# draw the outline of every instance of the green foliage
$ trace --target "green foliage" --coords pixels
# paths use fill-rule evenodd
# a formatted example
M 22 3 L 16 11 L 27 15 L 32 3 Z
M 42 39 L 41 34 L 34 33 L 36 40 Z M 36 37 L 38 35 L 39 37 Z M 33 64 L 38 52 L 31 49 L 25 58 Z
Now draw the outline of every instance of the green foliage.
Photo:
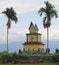
M 16 62 L 20 63 L 21 59 L 26 60 L 28 60 L 30 56 L 27 54 L 21 54 L 17 53 L 19 54 L 15 53 L 9 53 L 6 51 L 2 52 L 0 52 L 0 63 L 18 63 Z
M 0 52 L 0 63 L 8 63 L 13 61 L 15 57 L 14 54 L 15 53 L 9 53 L 6 51 L 2 52 Z
M 10 54 L 6 51 L 2 52 L 0 52 L 0 59 L 1 59 L 3 55 L 7 55 Z
M 0 52 L 0 63 L 4 63 L 4 59 L 6 61 L 5 57 L 6 59 L 9 54 L 7 51 L 3 51 L 5 52 Z
M 27 62 L 25 63 L 31 62 L 29 63 L 34 62 L 32 63 L 36 62 L 34 63 L 45 62 L 58 62 L 59 60 L 59 54 L 55 54 L 52 56 L 43 56 L 45 55 L 41 56 L 31 56 L 28 54 L 21 54 L 17 53 L 19 54 L 15 53 L 9 53 L 6 51 L 2 52 L 0 52 L 0 63 L 4 64 L 9 63 L 14 63 L 12 64 L 16 63 Z
M 5 14 L 8 18 L 9 19 L 10 19 L 14 21 L 16 22 L 14 23 L 16 23 L 18 19 L 17 20 L 16 13 L 13 8 L 13 7 L 9 8 L 5 8 L 7 9 L 1 13 Z
M 28 54 L 19 54 L 23 59 L 24 60 L 28 60 L 30 57 L 30 55 Z
M 55 62 L 59 62 L 59 53 L 55 53 L 53 57 L 53 58 Z
M 50 1 L 45 1 L 47 2 L 44 2 L 46 6 L 43 8 L 44 7 L 40 8 L 41 9 L 37 12 L 40 14 L 41 17 L 44 12 L 45 16 L 43 19 L 43 24 L 44 28 L 50 27 L 51 23 L 51 17 L 52 19 L 55 15 L 56 19 L 58 16 L 57 15 L 57 11 L 53 8 L 56 8 L 50 3 L 48 2 Z
M 55 52 L 58 53 L 59 53 L 59 49 L 56 49 Z

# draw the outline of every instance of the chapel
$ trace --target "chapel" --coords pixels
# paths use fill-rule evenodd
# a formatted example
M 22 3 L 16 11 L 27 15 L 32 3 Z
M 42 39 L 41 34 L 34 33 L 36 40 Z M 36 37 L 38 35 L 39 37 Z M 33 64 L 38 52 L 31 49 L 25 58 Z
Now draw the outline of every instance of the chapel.
M 43 53 L 44 49 L 44 47 L 45 43 L 44 45 L 42 41 L 41 40 L 41 33 L 38 32 L 39 30 L 36 23 L 35 26 L 31 21 L 29 28 L 29 33 L 26 34 L 26 42 L 24 42 L 23 47 L 23 51 L 29 53 Z

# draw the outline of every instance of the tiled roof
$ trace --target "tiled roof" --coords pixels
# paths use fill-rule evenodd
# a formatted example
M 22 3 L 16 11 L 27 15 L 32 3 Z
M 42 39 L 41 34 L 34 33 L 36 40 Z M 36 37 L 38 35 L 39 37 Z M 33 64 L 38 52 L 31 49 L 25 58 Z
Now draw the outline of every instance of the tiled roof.
M 32 27 L 34 28 L 32 29 L 38 30 L 37 24 L 34 25 L 31 20 L 31 23 L 29 27 L 29 31 L 31 28 Z
M 31 33 L 29 34 L 29 33 L 25 35 L 35 35 L 33 34 L 38 35 L 42 35 L 39 33 Z
M 35 28 L 31 20 L 31 23 L 29 27 L 29 31 L 31 27 L 32 25 L 34 29 Z
M 22 45 L 46 45 L 41 42 L 26 42 Z
M 35 29 L 38 30 L 37 24 L 35 24 Z

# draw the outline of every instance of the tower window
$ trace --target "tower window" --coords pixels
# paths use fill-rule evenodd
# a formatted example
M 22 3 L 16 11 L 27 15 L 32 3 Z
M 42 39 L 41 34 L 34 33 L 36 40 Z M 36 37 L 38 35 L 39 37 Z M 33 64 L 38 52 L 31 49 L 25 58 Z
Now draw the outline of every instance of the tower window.
M 32 37 L 31 40 L 32 43 L 34 41 Z

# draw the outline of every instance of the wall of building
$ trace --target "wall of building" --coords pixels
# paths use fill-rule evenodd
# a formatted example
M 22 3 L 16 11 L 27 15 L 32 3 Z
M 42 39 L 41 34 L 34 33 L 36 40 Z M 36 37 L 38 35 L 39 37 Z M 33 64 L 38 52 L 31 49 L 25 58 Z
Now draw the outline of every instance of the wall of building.
M 38 31 L 32 27 L 31 28 L 29 31 L 31 33 L 37 33 Z
M 41 35 L 28 35 L 27 38 L 28 38 L 27 41 L 29 42 L 33 41 L 36 42 L 40 42 L 41 40 Z
M 38 51 L 38 49 L 44 49 L 44 45 L 24 45 L 24 48 L 27 52 L 28 50 L 33 51 L 33 50 Z
M 38 42 L 42 41 L 41 40 L 41 35 L 38 35 Z

